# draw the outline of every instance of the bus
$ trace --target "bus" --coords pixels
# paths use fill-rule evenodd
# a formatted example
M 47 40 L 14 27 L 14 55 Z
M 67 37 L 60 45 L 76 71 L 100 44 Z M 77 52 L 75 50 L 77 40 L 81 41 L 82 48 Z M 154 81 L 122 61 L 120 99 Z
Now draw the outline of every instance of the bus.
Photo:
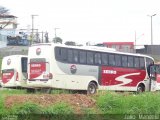
M 28 76 L 27 85 L 31 87 L 38 88 L 46 88 L 50 89 L 54 88 L 58 88 L 62 89 L 86 91 L 89 94 L 93 94 L 97 92 L 97 90 L 102 90 L 125 91 L 135 91 L 139 92 L 148 91 L 155 91 L 156 84 L 154 80 L 150 81 L 149 77 L 148 68 L 151 63 L 154 63 L 154 59 L 152 57 L 145 55 L 129 53 L 119 52 L 110 48 L 98 47 L 95 46 L 91 47 L 68 46 L 51 43 L 43 43 L 39 44 L 35 44 L 29 47 L 28 56 Z
M 11 88 L 15 88 L 22 87 L 26 86 L 27 80 L 27 69 L 28 57 L 25 55 L 12 55 L 4 57 L 3 56 L 2 63 L 1 71 L 2 77 L 2 87 Z

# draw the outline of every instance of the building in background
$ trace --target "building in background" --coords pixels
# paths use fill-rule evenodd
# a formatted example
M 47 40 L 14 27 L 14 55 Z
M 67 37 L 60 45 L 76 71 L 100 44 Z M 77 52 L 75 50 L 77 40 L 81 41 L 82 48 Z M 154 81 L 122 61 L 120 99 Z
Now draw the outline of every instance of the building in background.
M 17 23 L 17 17 L 12 15 L 0 15 L 0 47 L 4 47 L 6 44 L 7 40 L 7 36 L 11 36 L 15 35 L 16 29 L 18 24 Z
M 118 51 L 124 52 L 135 53 L 134 44 L 134 42 L 103 42 L 104 45 L 109 48 L 113 48 L 117 50 Z
M 18 24 L 17 23 L 17 17 L 12 15 L 0 15 L 0 34 L 5 35 L 14 35 L 15 34 L 15 30 L 16 30 Z

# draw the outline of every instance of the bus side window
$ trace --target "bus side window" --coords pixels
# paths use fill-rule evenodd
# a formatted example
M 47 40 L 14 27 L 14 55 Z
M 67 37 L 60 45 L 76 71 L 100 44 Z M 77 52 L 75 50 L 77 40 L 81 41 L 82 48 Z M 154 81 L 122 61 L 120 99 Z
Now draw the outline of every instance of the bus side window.
M 100 65 L 101 63 L 101 54 L 99 53 L 95 53 L 95 57 L 94 55 L 95 59 L 95 64 L 96 64 Z
M 78 50 L 73 50 L 73 61 L 74 63 L 78 63 Z
M 146 66 L 150 66 L 149 65 L 154 63 L 154 61 L 152 59 L 148 58 L 146 58 Z
M 93 52 L 87 52 L 87 64 L 93 64 L 94 62 L 93 56 Z
M 127 56 L 122 56 L 122 67 L 128 67 L 127 64 L 128 63 L 127 60 Z
M 104 65 L 108 65 L 108 54 L 102 54 L 102 64 Z
M 134 60 L 132 56 L 128 56 L 128 67 L 134 67 L 134 66 L 133 62 L 134 64 Z
M 67 53 L 68 57 L 68 62 L 72 62 L 73 56 L 73 51 L 70 49 L 68 49 L 68 55 Z
M 115 55 L 115 65 L 118 67 L 122 66 L 121 65 L 121 55 Z
M 145 68 L 145 63 L 144 58 L 140 58 L 140 68 L 143 69 Z
M 86 52 L 84 51 L 80 51 L 79 54 L 80 61 L 78 61 L 82 64 L 86 64 Z
M 61 51 L 61 60 L 64 62 L 68 61 L 67 60 L 67 49 L 66 48 L 62 48 Z
M 56 60 L 61 60 L 61 48 L 57 47 L 55 47 L 55 56 Z
M 109 65 L 114 66 L 115 66 L 115 55 L 111 54 L 109 54 Z
M 139 62 L 140 64 L 140 62 L 138 57 L 135 57 L 134 60 L 135 65 L 134 66 L 135 68 L 139 68 L 140 66 Z

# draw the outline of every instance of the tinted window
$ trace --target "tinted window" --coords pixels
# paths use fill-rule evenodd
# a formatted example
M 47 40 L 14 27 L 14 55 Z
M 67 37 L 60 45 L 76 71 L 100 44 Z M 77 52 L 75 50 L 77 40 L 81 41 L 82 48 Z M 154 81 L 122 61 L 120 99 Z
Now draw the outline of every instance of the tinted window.
M 140 68 L 144 69 L 145 67 L 145 63 L 144 58 L 140 58 Z
M 73 51 L 69 49 L 68 52 L 68 62 L 72 62 L 73 55 Z
M 28 59 L 26 57 L 22 57 L 21 61 L 22 71 L 23 72 L 27 72 L 27 65 Z
M 80 64 L 81 63 L 85 64 L 86 62 L 86 52 L 84 51 L 80 51 L 79 56 L 80 60 Z
M 56 47 L 55 50 L 55 56 L 57 60 L 61 60 L 61 48 Z
M 115 65 L 119 67 L 120 65 L 121 67 L 121 56 L 119 55 L 115 55 Z
M 61 48 L 61 60 L 63 61 L 67 61 L 67 49 L 63 48 Z
M 134 60 L 134 66 L 135 68 L 139 68 L 140 66 L 139 62 L 139 58 L 137 57 L 135 57 Z
M 102 54 L 102 64 L 104 65 L 108 65 L 108 54 Z
M 115 66 L 115 59 L 113 54 L 109 54 L 109 65 L 114 66 Z
M 67 61 L 67 49 L 66 48 L 62 48 L 56 47 L 55 50 L 55 54 L 56 60 L 65 61 Z
M 95 53 L 95 64 L 101 64 L 101 54 L 99 53 Z
M 78 50 L 73 50 L 73 62 L 78 63 Z
M 127 56 L 122 56 L 122 65 L 123 67 L 127 67 Z
M 93 64 L 94 62 L 93 56 L 93 52 L 87 52 L 87 64 Z
M 128 56 L 128 67 L 134 67 L 134 60 L 132 56 Z
M 151 64 L 155 62 L 151 59 L 149 58 L 146 58 L 146 66 L 147 66 Z

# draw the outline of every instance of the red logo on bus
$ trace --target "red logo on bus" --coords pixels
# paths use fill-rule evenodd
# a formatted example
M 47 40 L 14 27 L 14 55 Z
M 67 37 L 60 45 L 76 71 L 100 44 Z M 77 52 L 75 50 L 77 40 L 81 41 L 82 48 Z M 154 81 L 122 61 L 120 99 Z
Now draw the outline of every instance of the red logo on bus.
M 70 69 L 72 74 L 75 74 L 77 70 L 76 65 L 71 65 Z
M 36 54 L 39 55 L 40 55 L 41 51 L 41 49 L 39 48 L 36 49 Z
M 7 65 L 10 65 L 11 64 L 11 60 L 10 57 L 7 61 Z

